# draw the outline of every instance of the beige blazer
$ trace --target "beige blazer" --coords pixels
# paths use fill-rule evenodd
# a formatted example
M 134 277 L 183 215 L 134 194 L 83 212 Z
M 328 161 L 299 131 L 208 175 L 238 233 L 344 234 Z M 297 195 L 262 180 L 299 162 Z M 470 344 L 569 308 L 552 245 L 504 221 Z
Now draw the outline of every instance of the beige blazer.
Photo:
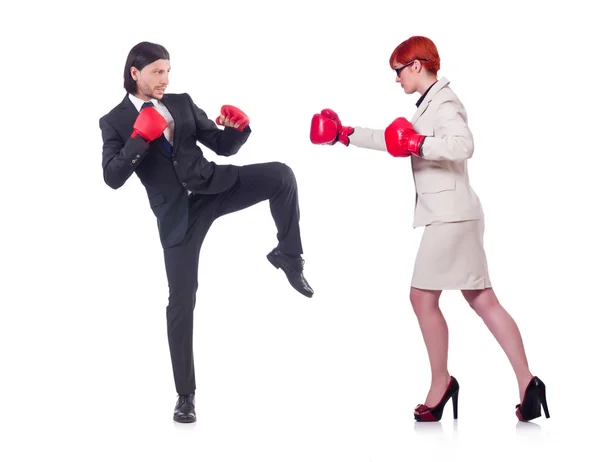
M 472 157 L 474 149 L 473 136 L 468 126 L 467 115 L 462 103 L 449 86 L 449 81 L 445 78 L 440 78 L 432 87 L 410 121 L 417 132 L 427 136 L 422 147 L 422 157 L 411 155 L 411 163 L 415 185 L 415 209 L 413 227 L 423 226 L 436 222 L 450 222 L 479 219 L 483 219 L 483 211 L 479 198 L 470 186 L 466 160 Z M 349 138 L 352 145 L 363 148 L 386 151 L 384 130 L 356 127 L 355 131 Z

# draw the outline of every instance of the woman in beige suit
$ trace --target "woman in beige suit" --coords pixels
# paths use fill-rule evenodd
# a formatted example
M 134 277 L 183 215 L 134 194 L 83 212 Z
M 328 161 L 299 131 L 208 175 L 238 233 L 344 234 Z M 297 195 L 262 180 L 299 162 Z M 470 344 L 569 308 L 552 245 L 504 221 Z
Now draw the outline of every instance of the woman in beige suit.
M 407 94 L 420 93 L 416 111 L 410 122 L 403 118 L 398 118 L 384 130 L 343 126 L 337 114 L 328 108 L 313 116 L 310 140 L 315 144 L 342 144 L 387 152 L 396 157 L 410 157 L 416 192 L 414 227 L 425 226 L 416 259 L 411 283 L 410 300 L 419 323 L 428 353 L 431 369 L 431 385 L 424 403 L 415 407 L 414 416 L 417 421 L 436 421 L 440 419 L 446 402 L 452 397 L 455 419 L 457 415 L 458 382 L 447 370 L 448 344 L 448 328 L 438 303 L 442 290 L 460 290 L 471 307 L 482 319 L 505 352 L 514 370 L 518 383 L 520 402 L 515 408 L 518 419 L 526 421 L 540 416 L 542 405 L 548 418 L 544 383 L 530 372 L 520 332 L 514 320 L 501 305 L 492 287 L 483 243 L 484 216 L 479 199 L 471 187 L 466 162 L 473 155 L 474 145 L 465 109 L 445 78 L 438 79 L 440 60 L 436 46 L 429 38 L 416 36 L 404 41 L 392 52 L 390 65 L 396 74 L 396 80 Z

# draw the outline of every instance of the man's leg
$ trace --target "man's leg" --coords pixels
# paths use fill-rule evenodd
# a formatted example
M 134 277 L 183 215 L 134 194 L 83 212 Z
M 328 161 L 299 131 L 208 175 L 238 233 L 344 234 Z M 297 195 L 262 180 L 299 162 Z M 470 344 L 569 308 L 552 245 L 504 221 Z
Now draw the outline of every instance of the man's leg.
M 278 245 L 268 256 L 269 261 L 277 268 L 282 268 L 292 286 L 302 294 L 309 297 L 313 296 L 313 291 L 303 275 L 303 267 L 304 261 L 301 257 L 303 250 L 300 233 L 299 222 L 300 215 L 297 184 L 294 173 L 290 167 L 280 162 L 271 162 L 267 163 L 254 164 L 238 167 L 239 179 L 233 187 L 219 197 L 216 215 L 221 216 L 244 209 L 265 200 L 269 200 L 271 213 L 277 229 L 277 235 Z
M 193 350 L 193 327 L 194 319 L 193 315 L 196 302 L 196 295 L 198 288 L 198 269 L 200 248 L 213 220 L 214 206 L 214 197 L 206 196 L 198 199 L 196 205 L 190 210 L 190 222 L 185 239 L 179 244 L 164 250 L 165 265 L 169 288 L 169 300 L 166 314 L 168 339 L 176 391 L 180 395 L 174 414 L 174 419 L 180 422 L 192 422 L 196 420 L 194 399 L 196 390 Z M 202 202 L 206 202 L 203 208 L 199 207 Z

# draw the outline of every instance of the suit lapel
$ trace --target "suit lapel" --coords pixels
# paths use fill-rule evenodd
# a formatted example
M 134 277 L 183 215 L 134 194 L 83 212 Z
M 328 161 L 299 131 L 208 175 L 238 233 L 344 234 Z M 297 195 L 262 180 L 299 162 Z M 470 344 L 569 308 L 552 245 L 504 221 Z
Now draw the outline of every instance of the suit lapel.
M 446 78 L 441 78 L 436 82 L 427 94 L 427 95 L 415 113 L 411 121 L 412 124 L 414 125 L 421 116 L 426 110 L 432 100 L 439 91 L 450 83 Z
M 180 113 L 178 109 L 176 104 L 171 100 L 170 95 L 164 95 L 161 101 L 166 107 L 173 118 L 174 122 L 173 145 L 173 152 L 174 154 L 179 145 L 179 135 L 182 130 L 177 130 L 177 126 L 181 123 L 180 118 Z
M 133 130 L 133 126 L 138 115 L 138 112 L 133 104 L 130 100 L 127 93 L 120 105 L 121 113 L 121 122 L 124 128 L 128 130 Z

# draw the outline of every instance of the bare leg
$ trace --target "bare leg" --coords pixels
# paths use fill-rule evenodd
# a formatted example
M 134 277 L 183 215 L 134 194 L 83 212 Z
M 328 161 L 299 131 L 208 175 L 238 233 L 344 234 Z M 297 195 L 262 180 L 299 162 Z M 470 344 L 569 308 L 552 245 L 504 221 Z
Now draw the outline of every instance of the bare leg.
M 431 386 L 424 404 L 430 407 L 436 406 L 443 396 L 451 379 L 447 368 L 448 346 L 448 328 L 444 317 L 439 307 L 440 290 L 424 290 L 411 287 L 410 300 L 419 323 L 428 354 L 431 368 Z
M 480 290 L 462 290 L 463 295 L 469 304 L 480 317 L 503 349 L 516 375 L 518 383 L 519 389 L 520 402 L 522 402 L 525 390 L 529 382 L 533 377 L 529 369 L 527 358 L 525 352 L 521 335 L 517 325 L 514 320 L 510 315 L 502 306 L 498 300 L 492 288 Z

